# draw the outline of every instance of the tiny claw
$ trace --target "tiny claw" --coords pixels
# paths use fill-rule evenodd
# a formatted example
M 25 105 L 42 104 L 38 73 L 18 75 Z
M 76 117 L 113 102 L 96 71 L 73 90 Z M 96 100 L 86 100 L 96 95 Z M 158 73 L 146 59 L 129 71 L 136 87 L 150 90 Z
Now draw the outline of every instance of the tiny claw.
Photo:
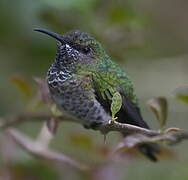
M 113 122 L 111 118 L 108 122 L 108 124 L 111 124 Z
M 118 120 L 118 117 L 111 117 L 113 118 L 109 120 L 109 124 L 110 124 L 116 121 L 117 118 Z

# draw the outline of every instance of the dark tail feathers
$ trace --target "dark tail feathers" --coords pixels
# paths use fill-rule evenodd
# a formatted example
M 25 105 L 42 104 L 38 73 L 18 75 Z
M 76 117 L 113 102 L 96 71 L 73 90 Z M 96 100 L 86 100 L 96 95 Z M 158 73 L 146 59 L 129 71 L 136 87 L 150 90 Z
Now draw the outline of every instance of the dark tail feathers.
M 141 145 L 138 147 L 141 153 L 142 153 L 152 161 L 155 162 L 157 162 L 158 158 L 157 160 L 156 153 L 157 155 L 160 151 L 160 148 L 158 144 L 144 144 L 142 145 Z

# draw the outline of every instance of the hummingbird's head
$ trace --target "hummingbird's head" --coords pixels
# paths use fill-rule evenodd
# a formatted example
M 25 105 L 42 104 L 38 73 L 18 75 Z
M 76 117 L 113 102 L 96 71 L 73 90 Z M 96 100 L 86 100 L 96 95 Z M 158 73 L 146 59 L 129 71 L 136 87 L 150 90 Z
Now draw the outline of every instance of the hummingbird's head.
M 57 53 L 58 59 L 66 64 L 78 63 L 81 64 L 92 64 L 96 62 L 99 59 L 103 58 L 104 55 L 105 57 L 105 53 L 100 43 L 95 39 L 87 33 L 79 31 L 80 30 L 73 30 L 66 33 L 62 35 L 42 29 L 35 28 L 34 30 L 40 32 L 44 33 L 58 40 L 57 47 Z

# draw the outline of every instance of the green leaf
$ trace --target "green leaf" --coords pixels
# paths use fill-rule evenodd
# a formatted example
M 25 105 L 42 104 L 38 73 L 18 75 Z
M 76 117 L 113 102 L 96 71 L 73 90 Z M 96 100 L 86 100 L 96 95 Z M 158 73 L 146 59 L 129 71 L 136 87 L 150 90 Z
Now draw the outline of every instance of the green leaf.
M 156 97 L 158 98 L 153 98 L 149 100 L 148 100 L 147 104 L 152 111 L 155 115 L 158 121 L 159 121 L 160 127 L 162 130 L 166 124 L 167 120 L 167 114 L 168 106 L 167 101 L 165 97 Z
M 23 95 L 28 98 L 32 96 L 32 91 L 30 86 L 26 80 L 20 76 L 14 76 L 10 78 L 10 81 L 21 91 Z
M 84 134 L 82 134 L 78 132 L 75 132 L 77 133 L 71 135 L 70 138 L 70 142 L 76 146 L 77 147 L 79 147 L 83 149 L 90 150 L 94 149 L 94 143 L 91 137 Z
M 119 92 L 118 92 L 114 93 L 114 94 L 112 98 L 111 109 L 112 116 L 112 120 L 115 120 L 116 119 L 115 116 L 118 111 L 119 113 L 119 111 L 121 108 L 122 104 L 122 100 L 121 96 Z
M 181 101 L 187 104 L 188 104 L 188 85 L 187 87 L 183 87 L 179 88 L 175 91 L 175 97 Z

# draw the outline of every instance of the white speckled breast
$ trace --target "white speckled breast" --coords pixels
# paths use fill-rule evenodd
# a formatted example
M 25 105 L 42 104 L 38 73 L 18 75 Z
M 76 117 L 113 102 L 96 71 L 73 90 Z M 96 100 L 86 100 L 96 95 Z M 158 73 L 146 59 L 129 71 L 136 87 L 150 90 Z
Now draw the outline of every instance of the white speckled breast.
M 94 91 L 92 87 L 92 81 L 90 78 L 86 77 L 80 77 L 78 78 L 74 77 L 70 71 L 64 67 L 64 68 L 59 69 L 57 68 L 56 63 L 51 65 L 49 69 L 47 79 L 50 91 L 53 98 L 55 102 L 62 111 L 64 111 L 74 117 L 84 125 L 85 127 L 90 128 L 94 128 L 101 124 L 102 123 L 107 122 L 110 118 L 110 117 L 105 111 L 98 101 L 96 100 L 94 95 Z M 85 86 L 86 82 L 88 87 L 86 89 Z

